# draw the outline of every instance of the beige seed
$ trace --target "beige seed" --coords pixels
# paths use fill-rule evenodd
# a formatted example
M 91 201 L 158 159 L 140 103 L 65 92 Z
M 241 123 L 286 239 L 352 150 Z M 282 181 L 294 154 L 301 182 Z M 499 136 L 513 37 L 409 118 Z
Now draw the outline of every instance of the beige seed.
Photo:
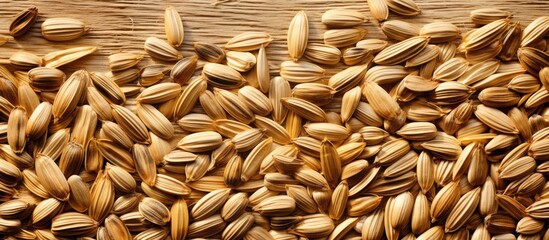
M 398 41 L 402 41 L 415 36 L 419 36 L 420 31 L 419 27 L 411 23 L 399 20 L 389 20 L 382 23 L 381 28 L 383 32 L 388 38 L 393 39 Z
M 189 84 L 183 91 L 177 100 L 173 112 L 173 119 L 179 119 L 189 113 L 192 109 L 196 102 L 204 91 L 205 91 L 207 86 L 207 82 L 201 79 L 197 79 Z
M 245 182 L 251 178 L 258 173 L 261 167 L 261 161 L 265 159 L 272 150 L 273 148 L 272 138 L 268 138 L 262 141 L 258 141 L 262 139 L 255 140 L 253 146 L 250 146 L 251 151 L 245 159 L 242 166 L 242 171 L 241 180 Z M 238 149 L 235 142 L 235 149 L 239 150 Z
M 256 64 L 256 57 L 252 54 L 248 52 L 229 51 L 226 53 L 227 65 L 237 71 L 242 72 L 246 72 L 253 68 Z
M 177 143 L 178 147 L 186 151 L 195 152 L 203 152 L 213 150 L 220 146 L 222 142 L 222 138 L 220 134 L 216 132 L 210 131 L 202 132 L 190 134 L 183 138 Z
M 15 16 L 13 18 L 10 24 L 9 30 L 9 34 L 14 37 L 19 37 L 23 35 L 30 30 L 30 29 L 34 24 L 38 14 L 38 10 L 37 7 L 32 6 L 20 12 Z
M 394 65 L 400 63 L 409 59 L 413 57 L 419 53 L 427 46 L 429 41 L 429 37 L 417 36 L 419 37 L 413 37 L 400 42 L 390 46 L 384 49 L 374 58 L 374 62 L 380 65 Z
M 164 204 L 155 199 L 146 197 L 140 202 L 139 207 L 139 211 L 143 217 L 154 224 L 161 226 L 166 225 L 167 222 L 170 221 L 170 212 Z
M 388 18 L 389 14 L 389 11 L 388 2 L 383 0 L 371 0 L 367 1 L 370 12 L 374 18 L 378 20 L 380 22 L 384 21 Z
M 281 102 L 284 107 L 292 111 L 296 114 L 302 117 L 312 121 L 320 122 L 325 121 L 326 117 L 326 113 L 319 107 L 308 101 L 297 98 L 291 97 L 287 97 L 285 98 L 281 98 Z
M 164 61 L 169 61 L 169 62 L 181 60 L 183 57 L 181 53 L 180 53 L 166 41 L 155 37 L 148 37 L 145 42 L 144 49 L 150 56 L 156 59 Z
M 84 182 L 82 178 L 76 175 L 74 175 L 68 178 L 68 184 L 70 188 L 69 205 L 74 209 L 79 212 L 85 212 L 88 208 L 90 204 L 90 194 L 88 185 Z
M 214 126 L 213 126 L 216 131 L 226 137 L 232 138 L 238 134 L 242 132 L 253 128 L 250 126 L 241 122 L 229 119 L 219 119 L 214 121 Z
M 221 237 L 222 240 L 234 240 L 243 238 L 244 236 L 248 231 L 248 230 L 252 228 L 254 223 L 254 218 L 250 213 L 246 213 L 242 215 L 239 218 L 232 222 L 228 224 L 226 228 L 224 229 L 222 234 Z
M 269 99 L 259 90 L 253 87 L 249 86 L 244 86 L 238 90 L 238 96 L 248 107 L 251 110 L 255 113 L 264 116 L 268 115 L 272 110 L 272 105 Z
M 172 239 L 177 240 L 184 240 L 188 232 L 189 216 L 187 204 L 185 200 L 181 199 L 173 204 L 171 208 L 171 232 L 170 234 Z
M 87 71 L 83 70 L 78 70 L 71 75 L 61 86 L 58 92 L 52 105 L 52 113 L 54 117 L 54 121 L 62 119 L 75 110 L 78 103 L 82 97 L 85 88 L 84 87 L 89 80 L 89 75 Z
M 342 28 L 353 27 L 361 24 L 369 20 L 361 13 L 357 11 L 348 9 L 336 8 L 338 9 L 331 9 L 323 13 L 321 20 L 323 24 L 331 28 Z
M 340 219 L 343 215 L 344 214 L 348 199 L 349 192 L 349 188 L 347 182 L 345 181 L 341 181 L 334 190 L 332 194 L 332 197 L 329 208 L 329 214 L 330 218 L 336 220 Z
M 269 118 L 264 117 L 255 115 L 255 120 L 254 122 L 258 128 L 265 129 L 265 134 L 268 136 L 272 137 L 274 142 L 276 142 L 280 144 L 288 144 L 292 141 L 287 130 L 282 126 Z
M 439 56 L 440 52 L 439 47 L 435 45 L 429 44 L 419 53 L 415 56 L 407 60 L 405 66 L 408 67 L 419 66 L 424 64 L 428 64 L 434 61 L 437 61 L 437 57 Z M 424 65 L 425 68 L 428 65 Z M 412 76 L 414 75 L 410 75 L 408 76 Z
M 43 59 L 39 57 L 32 53 L 20 51 L 15 53 L 10 56 L 9 61 L 12 66 L 19 69 L 26 69 L 26 70 L 42 66 L 43 64 Z
M 502 10 L 493 8 L 481 8 L 483 9 L 478 9 L 471 11 L 470 17 L 474 24 L 488 24 L 494 21 L 499 19 L 510 18 L 512 15 L 512 13 L 507 11 Z
M 184 39 L 184 30 L 180 15 L 174 7 L 169 6 L 165 9 L 164 18 L 164 23 L 165 33 L 168 41 L 171 45 L 175 47 L 179 47 L 183 43 Z
M 382 117 L 388 120 L 392 120 L 396 118 L 400 113 L 402 111 L 396 102 L 385 90 L 375 83 L 371 82 L 365 82 L 362 91 L 363 95 L 367 98 L 370 105 L 377 114 Z
M 138 64 L 144 56 L 141 54 L 134 53 L 130 52 L 123 52 L 119 53 L 113 54 L 108 57 L 109 65 L 110 70 L 114 72 L 116 71 L 120 71 L 128 69 Z
M 159 111 L 151 105 L 145 104 L 139 104 L 136 111 L 137 115 L 142 121 L 144 125 L 148 127 L 153 133 L 160 137 L 164 139 L 169 139 L 173 137 L 175 131 L 170 121 Z
M 284 78 L 280 77 L 276 77 L 271 80 L 271 84 L 269 94 L 269 99 L 271 100 L 273 107 L 273 120 L 279 123 L 282 123 L 286 117 L 288 110 L 282 103 L 281 100 L 292 95 L 290 85 Z
M 297 223 L 297 224 L 290 228 L 288 232 L 291 233 L 296 234 L 303 237 L 312 238 L 319 238 L 326 237 L 332 232 L 335 227 L 335 225 L 331 219 L 327 216 L 323 214 L 314 214 L 307 217 Z
M 41 182 L 49 194 L 62 201 L 64 201 L 68 199 L 70 192 L 69 186 L 65 177 L 59 168 L 52 159 L 44 155 L 40 155 L 36 160 L 36 174 L 38 178 Z
M 95 220 L 101 222 L 108 215 L 112 208 L 114 203 L 115 193 L 114 185 L 110 179 L 107 172 L 101 171 L 96 178 L 90 190 L 90 204 L 88 210 L 88 215 Z
M 18 106 L 13 109 L 9 115 L 8 121 L 8 125 L 7 138 L 9 145 L 15 153 L 20 153 L 24 150 L 26 143 L 26 137 L 25 133 L 27 126 L 28 120 L 27 113 L 24 108 Z
M 503 36 L 502 45 L 502 49 L 499 55 L 504 60 L 508 61 L 512 60 L 520 46 L 521 37 L 522 33 L 522 27 L 520 23 L 513 23 Z
M 518 134 L 518 129 L 514 125 L 511 119 L 506 115 L 497 109 L 484 106 L 485 105 L 478 105 L 475 114 L 482 122 L 496 130 L 503 133 L 514 134 Z
M 213 119 L 224 119 L 226 118 L 226 114 L 224 110 L 219 103 L 215 100 L 215 96 L 214 95 L 211 91 L 207 90 L 205 90 L 200 96 L 199 98 L 200 104 L 208 116 Z
M 83 47 L 76 47 L 49 53 L 44 55 L 43 59 L 45 67 L 56 68 L 72 62 L 95 52 L 99 48 L 95 46 L 85 46 Z
M 239 121 L 246 124 L 252 122 L 254 119 L 254 114 L 246 104 L 235 94 L 229 91 L 217 88 L 214 88 L 215 99 L 223 108 L 228 113 L 233 117 Z
M 288 30 L 287 42 L 288 48 L 288 52 L 291 58 L 296 62 L 302 57 L 306 49 L 309 35 L 309 25 L 307 16 L 304 11 L 299 11 L 294 17 L 290 23 Z
M 46 39 L 50 41 L 68 41 L 73 40 L 79 38 L 87 33 L 90 29 L 81 21 L 76 19 L 70 18 L 48 18 L 43 22 L 41 26 L 41 30 L 42 36 Z
M 304 57 L 318 64 L 333 65 L 337 64 L 340 60 L 341 56 L 341 52 L 338 48 L 328 45 L 317 43 L 309 43 L 304 53 Z
M 63 237 L 76 237 L 78 236 L 94 234 L 98 226 L 98 222 L 95 221 L 91 218 L 86 215 L 80 213 L 68 212 L 69 213 L 64 213 L 57 216 L 52 220 L 51 232 L 56 236 Z
M 465 35 L 460 45 L 458 46 L 458 50 L 462 51 L 466 51 L 477 50 L 490 45 L 496 40 L 500 38 L 510 23 L 510 19 L 501 19 L 492 22 Z
M 142 143 L 150 143 L 150 136 L 144 123 L 140 120 L 138 116 L 129 109 L 119 105 L 112 105 L 113 111 L 112 109 L 112 114 L 114 118 L 122 129 L 126 132 L 131 139 L 137 142 Z
M 364 65 L 353 66 L 346 69 L 337 73 L 330 78 L 327 85 L 334 89 L 336 94 L 345 92 L 351 89 L 359 84 L 363 79 L 370 64 L 362 64 Z
M 190 213 L 193 219 L 200 220 L 207 218 L 211 216 L 223 206 L 229 197 L 230 189 L 226 188 L 227 189 L 221 189 L 213 191 L 207 194 L 198 201 L 193 207 Z
M 549 54 L 540 50 L 534 48 L 528 47 L 523 47 L 518 49 L 517 56 L 521 65 L 525 69 L 531 74 L 535 76 L 539 76 L 539 73 L 544 66 L 549 66 L 548 59 Z
M 533 46 L 544 36 L 549 32 L 549 18 L 544 16 L 535 19 L 524 29 L 521 42 L 520 45 L 522 47 L 528 47 Z
M 190 80 L 193 75 L 197 65 L 198 57 L 196 56 L 190 56 L 192 57 L 187 57 L 180 60 L 173 66 L 171 71 L 170 72 L 170 78 L 174 80 L 174 82 L 181 84 L 185 84 L 188 80 Z
M 269 62 L 265 48 L 266 47 L 262 45 L 260 48 L 256 58 L 257 58 L 255 71 L 256 71 L 257 76 L 256 76 L 259 89 L 263 92 L 265 93 L 269 92 L 270 86 L 270 71 Z
M 283 61 L 280 66 L 280 75 L 286 80 L 290 82 L 300 83 L 313 82 L 321 79 L 325 75 L 325 70 L 319 66 L 315 64 L 303 61 L 296 61 L 298 62 L 290 61 Z
M 217 214 L 204 220 L 195 222 L 189 224 L 188 230 L 187 237 L 191 238 L 198 237 L 208 237 L 216 234 L 221 232 L 226 228 L 226 224 L 219 214 Z
M 414 204 L 412 211 L 411 221 L 412 231 L 417 234 L 423 233 L 429 229 L 431 225 L 429 212 L 430 210 L 430 203 L 426 196 L 422 193 L 418 193 L 415 199 Z
M 390 10 L 400 15 L 407 16 L 413 16 L 417 15 L 421 13 L 421 10 L 413 0 L 390 0 L 386 2 Z
M 456 205 L 449 214 L 445 226 L 445 231 L 450 232 L 454 232 L 466 223 L 467 219 L 473 214 L 478 205 L 480 198 L 480 187 L 470 191 L 463 195 L 459 200 Z
M 451 23 L 447 22 L 435 22 L 424 25 L 421 29 L 419 34 L 422 36 L 430 36 L 430 43 L 439 43 L 450 42 L 454 40 L 459 38 L 461 33 L 457 26 Z
M 355 44 L 364 38 L 369 32 L 365 29 L 356 27 L 354 28 L 336 29 L 332 29 L 325 32 L 323 36 L 324 40 L 324 44 L 329 45 L 336 47 L 345 47 L 350 46 Z
M 245 32 L 235 36 L 227 43 L 225 47 L 230 50 L 239 51 L 251 51 L 259 49 L 262 45 L 264 47 L 268 46 L 273 39 L 272 36 L 267 33 L 263 32 Z

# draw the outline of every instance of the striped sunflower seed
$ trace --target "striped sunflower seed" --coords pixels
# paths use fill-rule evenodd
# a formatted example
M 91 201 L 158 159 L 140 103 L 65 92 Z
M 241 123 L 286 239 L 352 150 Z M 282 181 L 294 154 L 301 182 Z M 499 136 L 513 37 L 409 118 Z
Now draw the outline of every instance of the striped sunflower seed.
M 180 15 L 174 7 L 169 6 L 165 9 L 164 18 L 164 23 L 165 33 L 168 41 L 171 45 L 175 47 L 179 47 L 183 43 L 184 39 L 184 30 Z
M 324 40 L 324 44 L 329 45 L 336 47 L 345 47 L 350 46 L 355 44 L 364 38 L 368 33 L 366 29 L 355 27 L 356 28 L 333 29 L 326 31 L 323 36 Z
M 287 42 L 288 48 L 288 52 L 291 58 L 296 62 L 302 57 L 306 49 L 309 35 L 309 25 L 307 16 L 304 11 L 299 11 L 294 17 L 290 23 L 288 30 Z
M 31 27 L 33 26 L 38 15 L 38 11 L 37 7 L 33 6 L 32 6 L 20 12 L 16 15 L 13 18 L 10 24 L 9 29 L 9 34 L 14 37 L 19 37 L 23 35 L 30 30 Z
M 48 18 L 43 22 L 41 26 L 41 30 L 42 36 L 46 39 L 50 41 L 68 41 L 73 40 L 79 38 L 87 33 L 90 29 L 81 21 L 77 19 L 69 18 Z
M 380 22 L 387 20 L 387 19 L 389 15 L 389 11 L 388 2 L 384 0 L 371 0 L 366 3 L 368 3 L 368 7 L 372 16 Z
M 144 50 L 152 57 L 159 60 L 170 62 L 181 60 L 183 57 L 181 53 L 166 41 L 155 37 L 148 37 L 145 42 L 144 46 Z
M 318 43 L 308 43 L 307 47 L 303 56 L 308 59 L 315 63 L 327 65 L 334 65 L 338 63 L 341 58 L 341 52 L 339 48 L 324 44 Z
M 260 49 L 261 46 L 265 47 L 269 45 L 271 41 L 274 40 L 272 36 L 267 33 L 263 32 L 245 32 L 235 36 L 230 40 L 228 42 L 225 46 L 227 49 L 237 51 L 251 51 L 255 50 Z
M 394 65 L 400 63 L 409 59 L 413 57 L 419 53 L 427 46 L 430 39 L 429 37 L 417 36 L 419 37 L 412 37 L 403 41 L 399 42 L 384 49 L 376 55 L 373 61 L 380 65 Z

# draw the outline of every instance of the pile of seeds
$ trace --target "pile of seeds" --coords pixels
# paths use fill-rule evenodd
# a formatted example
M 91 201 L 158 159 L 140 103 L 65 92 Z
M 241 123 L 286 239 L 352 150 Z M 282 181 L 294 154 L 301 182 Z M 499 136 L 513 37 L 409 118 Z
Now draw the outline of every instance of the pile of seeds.
M 549 86 L 549 17 L 540 17 L 524 27 L 513 20 L 510 12 L 490 8 L 471 11 L 471 20 L 479 27 L 463 33 L 449 22 L 434 22 L 420 27 L 408 21 L 388 20 L 389 11 L 410 17 L 422 12 L 412 0 L 368 0 L 369 9 L 388 39 L 364 39 L 368 32 L 360 26 L 368 20 L 360 12 L 335 8 L 324 13 L 321 20 L 329 30 L 324 32 L 324 43 L 309 43 L 309 20 L 305 11 L 298 12 L 289 24 L 287 41 L 289 60 L 281 63 L 279 76 L 271 76 L 266 48 L 274 39 L 266 32 L 244 32 L 229 40 L 224 48 L 205 42 L 193 43 L 197 55 L 185 57 L 176 49 L 185 43 L 182 19 L 174 7 L 167 7 L 164 16 L 166 39 L 147 37 L 144 52 L 122 52 L 108 56 L 109 73 L 80 70 L 68 75 L 58 68 L 96 52 L 97 46 L 74 47 L 40 56 L 27 52 L 14 53 L 0 68 L 0 236 L 10 239 L 250 239 L 420 239 L 425 240 L 460 239 L 548 239 L 549 199 Z M 43 37 L 50 41 L 67 41 L 83 37 L 91 28 L 75 18 L 46 18 L 41 27 Z M 34 24 L 39 10 L 30 7 L 15 17 L 8 31 L 14 39 L 25 34 Z M 333 76 L 326 76 L 325 68 L 342 63 L 349 66 Z M 137 69 L 137 65 L 147 54 L 159 63 Z M 1 43 L 15 40 L 3 35 Z

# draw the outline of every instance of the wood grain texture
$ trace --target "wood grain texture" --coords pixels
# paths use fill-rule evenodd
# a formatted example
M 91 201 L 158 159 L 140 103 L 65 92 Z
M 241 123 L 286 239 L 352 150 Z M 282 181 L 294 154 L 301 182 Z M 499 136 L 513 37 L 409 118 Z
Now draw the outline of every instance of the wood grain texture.
M 0 33 L 6 34 L 12 16 L 29 6 L 38 6 L 39 16 L 31 32 L 13 42 L 0 47 L 0 59 L 7 59 L 14 51 L 25 50 L 42 55 L 52 51 L 76 46 L 91 45 L 98 45 L 101 49 L 93 55 L 62 69 L 70 72 L 79 68 L 97 71 L 107 71 L 107 55 L 121 51 L 143 51 L 143 43 L 148 36 L 164 38 L 163 17 L 164 8 L 169 5 L 174 6 L 181 14 L 185 30 L 185 42 L 179 49 L 186 56 L 194 54 L 191 43 L 199 41 L 224 45 L 232 36 L 245 31 L 266 31 L 276 39 L 267 49 L 273 76 L 277 72 L 280 61 L 289 59 L 286 48 L 286 32 L 289 23 L 297 11 L 303 9 L 308 15 L 310 23 L 310 42 L 322 42 L 322 34 L 326 28 L 320 22 L 321 14 L 331 8 L 343 7 L 357 10 L 370 16 L 366 0 L 249 0 L 231 1 L 214 4 L 214 0 L 190 0 L 168 1 L 155 0 L 141 1 L 92 1 L 88 0 L 78 1 L 49 0 L 35 1 L 29 0 L 13 1 L 0 0 Z M 421 15 L 410 18 L 403 18 L 391 12 L 389 19 L 404 19 L 420 26 L 431 21 L 450 21 L 464 31 L 473 26 L 469 19 L 469 10 L 487 7 L 495 7 L 513 12 L 515 20 L 521 21 L 524 27 L 537 16 L 547 15 L 549 0 L 500 0 L 488 1 L 466 0 L 416 0 L 422 11 Z M 72 17 L 84 20 L 91 28 L 89 34 L 77 40 L 69 42 L 49 42 L 41 37 L 40 25 L 48 17 Z M 362 26 L 370 31 L 366 38 L 385 38 L 378 28 L 379 24 L 370 17 L 369 21 Z M 340 69 L 341 67 L 329 68 L 327 78 Z M 146 66 L 152 61 L 147 57 L 139 66 Z

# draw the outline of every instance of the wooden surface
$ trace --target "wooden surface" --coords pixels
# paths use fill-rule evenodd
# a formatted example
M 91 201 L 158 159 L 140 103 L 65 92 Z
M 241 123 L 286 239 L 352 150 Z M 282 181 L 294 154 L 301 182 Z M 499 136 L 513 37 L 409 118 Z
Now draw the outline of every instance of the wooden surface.
M 124 1 L 98 1 L 82 0 L 73 1 L 53 0 L 33 1 L 29 0 L 13 1 L 0 0 L 0 33 L 6 34 L 12 16 L 29 6 L 38 6 L 39 16 L 31 32 L 15 41 L 0 47 L 0 59 L 8 59 L 11 53 L 21 50 L 31 51 L 40 55 L 56 50 L 75 46 L 96 45 L 100 47 L 99 51 L 83 60 L 62 68 L 69 71 L 79 68 L 98 71 L 107 71 L 107 56 L 112 53 L 128 50 L 142 51 L 144 40 L 151 35 L 164 38 L 163 11 L 168 4 L 174 6 L 182 16 L 185 30 L 185 43 L 179 48 L 185 56 L 193 55 L 192 42 L 201 41 L 224 45 L 232 36 L 245 31 L 265 31 L 274 36 L 275 40 L 267 49 L 273 74 L 277 71 L 280 61 L 287 59 L 286 44 L 286 31 L 289 23 L 296 12 L 302 9 L 307 12 L 311 26 L 310 35 L 310 42 L 321 42 L 325 28 L 320 22 L 321 15 L 328 9 L 342 7 L 358 10 L 370 16 L 366 0 L 246 0 L 223 2 L 215 5 L 213 0 L 189 0 L 167 1 L 160 0 Z M 524 27 L 535 17 L 549 14 L 549 0 L 490 0 L 486 1 L 474 0 L 415 0 L 422 9 L 422 14 L 405 20 L 420 25 L 434 21 L 449 21 L 454 23 L 464 31 L 473 26 L 469 20 L 469 10 L 487 7 L 495 7 L 514 12 L 514 20 L 521 21 Z M 77 40 L 68 42 L 49 42 L 40 36 L 40 25 L 48 17 L 72 17 L 83 20 L 92 28 L 89 34 Z M 369 21 L 362 26 L 370 31 L 366 38 L 384 38 L 378 27 L 378 23 L 370 17 Z M 403 19 L 392 12 L 389 19 Z M 147 58 L 138 66 L 146 66 L 151 60 Z M 328 71 L 327 78 L 337 70 L 333 69 Z

